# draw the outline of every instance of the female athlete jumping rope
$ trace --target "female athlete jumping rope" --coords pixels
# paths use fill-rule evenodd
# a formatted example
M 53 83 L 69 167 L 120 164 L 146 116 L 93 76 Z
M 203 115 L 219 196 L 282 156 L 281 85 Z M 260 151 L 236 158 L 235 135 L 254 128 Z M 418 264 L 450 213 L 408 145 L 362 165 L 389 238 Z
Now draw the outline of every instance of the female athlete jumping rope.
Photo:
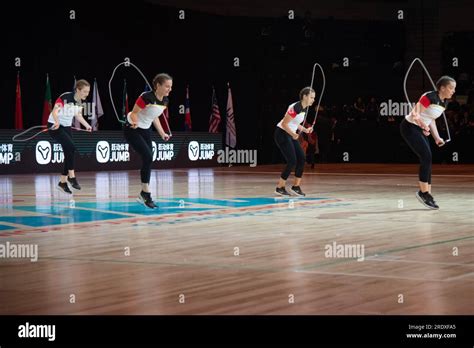
M 436 90 L 424 93 L 409 115 L 407 115 L 400 125 L 401 135 L 420 160 L 419 179 L 419 190 L 416 194 L 417 199 L 426 207 L 430 209 L 439 209 L 431 193 L 431 185 L 432 155 L 429 141 L 427 137 L 431 134 L 438 146 L 442 146 L 446 143 L 439 135 L 436 124 L 436 119 L 442 115 L 447 105 L 447 99 L 450 99 L 455 92 L 456 85 L 456 81 L 452 78 L 448 76 L 442 76 L 436 83 Z
M 58 188 L 65 193 L 72 194 L 68 186 L 68 181 L 74 189 L 79 190 L 82 188 L 77 181 L 74 168 L 74 160 L 75 148 L 72 137 L 71 128 L 73 117 L 76 117 L 79 121 L 89 132 L 93 129 L 83 117 L 82 112 L 83 108 L 82 103 L 86 98 L 90 91 L 90 84 L 85 80 L 78 80 L 75 85 L 75 92 L 69 92 L 61 94 L 56 101 L 53 109 L 48 118 L 48 127 L 51 138 L 61 144 L 64 154 L 64 168 L 60 178 Z
M 152 81 L 153 91 L 145 92 L 140 95 L 135 104 L 133 109 L 127 116 L 127 123 L 124 129 L 124 134 L 127 141 L 142 158 L 141 179 L 141 185 L 142 189 L 138 198 L 139 202 L 152 209 L 158 208 L 152 199 L 149 187 L 151 172 L 151 166 L 153 158 L 151 135 L 151 125 L 153 124 L 163 140 L 167 141 L 170 137 L 163 129 L 160 122 L 159 117 L 168 105 L 168 96 L 172 88 L 172 77 L 164 73 L 160 73 Z
M 297 196 L 305 196 L 300 186 L 304 168 L 306 156 L 298 140 L 297 130 L 307 133 L 313 132 L 313 127 L 306 128 L 300 124 L 305 120 L 305 109 L 313 104 L 315 99 L 315 91 L 310 87 L 305 87 L 300 92 L 300 101 L 294 103 L 289 106 L 285 115 L 281 121 L 277 125 L 274 135 L 275 142 L 281 151 L 285 159 L 287 164 L 282 172 L 275 191 L 276 194 L 284 196 L 290 196 L 285 187 L 287 178 L 295 167 L 295 177 L 293 186 L 290 188 L 290 192 Z

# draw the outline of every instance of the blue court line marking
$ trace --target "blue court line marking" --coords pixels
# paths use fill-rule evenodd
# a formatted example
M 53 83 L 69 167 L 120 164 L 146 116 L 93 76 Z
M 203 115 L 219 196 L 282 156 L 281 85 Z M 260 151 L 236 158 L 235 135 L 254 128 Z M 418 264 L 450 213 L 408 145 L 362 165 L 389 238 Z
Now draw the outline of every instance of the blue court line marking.
M 243 216 L 250 217 L 267 216 L 275 213 L 276 210 L 270 209 L 268 210 L 261 210 L 254 212 L 244 211 L 246 212 L 239 212 L 220 214 L 205 216 L 198 216 L 178 217 L 168 221 L 148 221 L 141 223 L 135 223 L 131 226 L 136 227 L 153 226 L 174 225 L 182 223 L 209 221 L 228 218 L 238 218 Z M 328 203 L 327 205 L 321 206 L 306 206 L 298 207 L 298 209 L 311 209 L 318 208 L 337 207 L 350 205 L 350 203 Z M 299 218 L 296 216 L 283 216 L 279 214 L 278 217 L 293 218 Z
M 65 208 L 58 209 L 58 207 L 50 206 L 52 207 L 15 207 L 15 209 L 24 211 L 37 212 L 44 214 L 49 214 L 51 215 L 25 216 L 0 216 L 0 222 L 8 222 L 33 227 L 39 227 L 43 226 L 67 224 L 103 220 L 108 220 L 122 218 L 127 216 L 121 214 L 107 213 L 88 210 Z
M 0 231 L 5 230 L 12 229 L 16 228 L 11 226 L 5 225 L 4 225 L 0 224 Z
M 278 204 L 288 204 L 289 200 L 300 201 L 320 201 L 327 198 L 283 198 L 255 197 L 247 198 L 219 199 L 197 198 L 170 198 L 162 201 L 158 199 L 159 209 L 152 210 L 143 206 L 137 202 L 79 202 L 75 203 L 75 208 L 71 208 L 68 203 L 61 203 L 56 205 L 38 206 L 14 206 L 13 210 L 42 214 L 34 216 L 30 215 L 4 216 L 0 216 L 0 222 L 7 222 L 30 227 L 38 227 L 54 225 L 69 224 L 88 222 L 93 222 L 125 218 L 130 218 L 130 214 L 134 214 L 140 216 L 156 216 L 168 214 L 179 214 L 192 212 L 215 211 L 228 208 L 235 208 L 254 207 Z M 2 225 L 1 230 L 12 229 L 17 229 L 14 227 Z M 207 205 L 207 207 L 200 207 L 199 204 Z
M 123 215 L 120 217 L 131 217 L 128 214 L 147 216 L 153 215 L 174 214 L 185 212 L 194 212 L 206 210 L 212 210 L 216 208 L 198 207 L 194 207 L 186 203 L 180 206 L 179 202 L 163 202 L 159 200 L 155 202 L 159 205 L 159 209 L 150 209 L 137 202 L 79 202 L 75 203 L 76 209 L 82 209 L 80 208 L 102 210 L 109 211 L 114 214 Z M 68 207 L 68 204 L 64 205 Z
M 192 203 L 197 204 L 201 204 L 212 205 L 229 208 L 234 208 L 256 206 L 272 204 L 284 203 L 288 203 L 290 200 L 294 200 L 296 203 L 298 200 L 307 201 L 315 201 L 327 199 L 328 198 L 298 198 L 294 197 L 288 198 L 280 198 L 258 197 L 248 197 L 244 198 L 220 199 L 196 198 L 174 198 L 168 199 L 177 202 L 181 200 Z

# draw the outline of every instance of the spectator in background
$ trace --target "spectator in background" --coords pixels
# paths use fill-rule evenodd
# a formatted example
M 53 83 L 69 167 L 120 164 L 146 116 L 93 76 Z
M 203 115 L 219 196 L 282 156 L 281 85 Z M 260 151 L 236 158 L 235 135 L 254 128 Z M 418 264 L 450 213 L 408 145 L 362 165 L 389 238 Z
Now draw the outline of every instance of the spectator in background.
M 304 15 L 303 24 L 302 29 L 304 37 L 308 40 L 309 40 L 313 39 L 314 35 L 313 22 L 312 23 L 311 13 L 310 11 L 306 11 Z
M 354 116 L 357 121 L 362 120 L 360 119 L 365 119 L 365 115 L 366 109 L 365 105 L 362 99 L 362 97 L 358 97 L 354 103 L 353 105 L 354 111 Z
M 453 111 L 457 113 L 458 113 L 461 111 L 461 107 L 459 103 L 456 98 L 456 95 L 453 95 L 453 96 L 447 107 L 447 111 Z
M 354 117 L 354 111 L 352 106 L 345 104 L 342 107 L 342 119 L 346 122 L 352 122 L 355 120 Z
M 369 103 L 367 104 L 366 111 L 368 121 L 373 124 L 374 123 L 378 123 L 379 121 L 379 106 L 375 98 L 376 97 L 371 97 Z
M 319 155 L 318 137 L 317 136 L 316 132 L 311 132 L 313 133 L 308 134 L 308 161 L 311 165 L 311 169 L 314 169 L 315 165 L 316 159 Z
M 319 159 L 320 163 L 327 163 L 328 161 L 331 145 L 332 131 L 332 127 L 331 120 L 327 116 L 326 112 L 322 112 L 324 113 L 319 114 L 315 125 L 315 129 L 317 137 L 319 152 Z

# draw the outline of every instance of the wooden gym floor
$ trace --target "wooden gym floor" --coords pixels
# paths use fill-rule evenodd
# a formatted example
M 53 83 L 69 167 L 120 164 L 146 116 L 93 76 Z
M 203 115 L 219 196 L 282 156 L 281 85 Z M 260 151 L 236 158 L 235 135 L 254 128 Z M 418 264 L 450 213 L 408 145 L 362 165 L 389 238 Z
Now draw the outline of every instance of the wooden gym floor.
M 153 196 L 161 208 L 152 211 L 134 202 L 139 190 L 139 172 L 78 172 L 77 177 L 83 189 L 71 197 L 56 190 L 58 175 L 0 175 L 0 246 L 37 245 L 38 261 L 16 257 L 0 257 L 0 314 L 472 314 L 474 310 L 474 165 L 433 166 L 433 195 L 440 206 L 440 211 L 427 210 L 416 200 L 417 166 L 381 164 L 322 164 L 313 170 L 306 168 L 302 188 L 308 194 L 306 198 L 276 199 L 273 193 L 281 166 L 270 166 L 167 170 L 153 171 L 151 185 Z M 363 247 L 363 260 L 345 255 L 327 255 L 327 248 L 335 245 Z

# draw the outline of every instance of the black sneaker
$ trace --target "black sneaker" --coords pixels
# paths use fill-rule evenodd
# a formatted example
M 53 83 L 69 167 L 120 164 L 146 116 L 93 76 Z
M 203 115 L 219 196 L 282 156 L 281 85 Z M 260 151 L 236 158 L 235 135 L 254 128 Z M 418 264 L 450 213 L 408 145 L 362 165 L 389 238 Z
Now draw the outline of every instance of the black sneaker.
M 275 194 L 277 194 L 283 196 L 289 196 L 291 195 L 287 192 L 285 187 L 280 187 L 282 188 L 277 187 L 275 190 Z
M 293 186 L 290 188 L 290 192 L 297 196 L 304 197 L 305 195 L 305 193 L 303 193 L 300 187 L 301 186 Z
M 68 181 L 75 190 L 81 190 L 81 186 L 78 183 L 76 177 L 72 178 L 68 177 L 67 179 Z
M 59 182 L 58 187 L 59 190 L 63 192 L 68 194 L 72 194 L 72 192 L 69 188 L 67 183 L 63 183 Z
M 426 192 L 425 194 L 432 203 L 436 206 L 436 209 L 440 208 L 439 207 L 436 203 L 436 202 L 433 197 L 429 192 Z
M 151 197 L 151 193 L 141 191 L 137 199 L 138 202 L 152 209 L 158 208 L 158 207 L 154 202 Z
M 427 192 L 424 193 L 420 191 L 419 190 L 416 194 L 417 199 L 426 207 L 430 209 L 439 209 L 439 206 L 432 200 L 432 196 Z

